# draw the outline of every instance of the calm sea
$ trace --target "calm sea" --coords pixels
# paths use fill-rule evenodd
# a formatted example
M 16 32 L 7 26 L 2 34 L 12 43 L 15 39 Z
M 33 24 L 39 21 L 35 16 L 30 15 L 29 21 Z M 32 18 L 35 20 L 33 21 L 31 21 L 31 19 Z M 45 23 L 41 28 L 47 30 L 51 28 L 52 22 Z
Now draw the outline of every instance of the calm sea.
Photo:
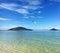
M 43 30 L 39 31 L 0 31 L 0 53 L 60 53 L 60 31 L 48 31 Z

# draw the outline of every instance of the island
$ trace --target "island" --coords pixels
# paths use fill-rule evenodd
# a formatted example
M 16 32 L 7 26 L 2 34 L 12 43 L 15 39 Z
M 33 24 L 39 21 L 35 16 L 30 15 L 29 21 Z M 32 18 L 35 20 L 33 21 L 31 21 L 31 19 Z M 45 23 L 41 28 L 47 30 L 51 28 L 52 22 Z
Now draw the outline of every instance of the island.
M 59 30 L 57 29 L 53 28 L 49 30 L 55 31 Z
M 32 31 L 32 29 L 28 29 L 24 27 L 16 27 L 14 28 L 8 29 L 8 31 Z

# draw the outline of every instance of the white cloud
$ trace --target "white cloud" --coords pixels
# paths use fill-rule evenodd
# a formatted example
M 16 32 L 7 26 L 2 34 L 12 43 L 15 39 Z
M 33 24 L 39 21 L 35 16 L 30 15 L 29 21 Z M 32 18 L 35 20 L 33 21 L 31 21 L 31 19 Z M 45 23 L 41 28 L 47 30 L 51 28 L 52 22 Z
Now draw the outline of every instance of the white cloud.
M 1 2 L 0 7 L 10 10 L 15 11 L 22 14 L 28 14 L 29 13 L 28 10 L 21 8 L 16 8 L 21 6 L 18 5 L 13 3 L 8 3 L 10 4 L 6 3 L 2 3 Z
M 15 10 L 15 6 L 16 7 L 19 5 L 12 3 L 2 3 L 1 2 L 0 7 L 11 10 Z
M 23 6 L 23 8 L 28 9 L 36 10 L 37 9 L 41 7 L 39 6 L 38 6 L 26 5 L 27 6 Z
M 31 5 L 38 5 L 42 3 L 38 0 L 33 0 L 28 3 Z
M 23 2 L 28 2 L 29 5 L 37 5 L 41 4 L 41 1 L 43 0 L 19 0 Z
M 19 5 L 15 3 L 2 3 L 0 4 L 0 8 L 4 8 L 9 10 L 14 11 L 21 14 L 29 14 L 29 10 L 35 10 L 39 8 L 40 8 L 42 7 L 37 5 L 40 4 L 39 0 L 28 0 L 29 4 L 30 5 Z M 22 0 L 22 1 L 23 1 L 24 0 Z M 25 0 L 25 1 L 26 1 L 27 0 Z M 38 2 L 39 2 L 39 3 L 38 4 Z
M 40 5 L 42 4 L 42 0 L 21 0 L 19 1 L 26 2 L 29 4 L 21 7 L 24 7 L 22 8 L 29 9 L 35 10 L 42 7 L 37 5 L 41 4 Z
M 23 17 L 27 19 L 30 17 L 25 16 L 27 17 Z
M 19 13 L 24 14 L 28 14 L 29 12 L 25 9 L 17 9 L 16 11 Z
M 0 20 L 12 20 L 10 19 L 4 18 L 0 18 Z
M 24 7 L 23 5 L 23 8 L 28 9 L 29 7 L 29 5 L 25 5 Z

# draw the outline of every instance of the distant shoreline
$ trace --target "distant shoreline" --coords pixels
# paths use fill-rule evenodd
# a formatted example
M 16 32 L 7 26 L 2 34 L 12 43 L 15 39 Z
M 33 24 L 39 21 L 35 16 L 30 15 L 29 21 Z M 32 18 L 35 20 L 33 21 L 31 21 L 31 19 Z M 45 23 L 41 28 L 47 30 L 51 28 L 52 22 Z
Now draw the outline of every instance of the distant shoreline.
M 43 30 L 50 31 L 48 30 L 53 31 L 60 31 L 60 29 L 50 28 L 52 29 L 28 29 L 24 27 L 13 27 L 15 28 L 11 28 L 6 30 L 0 30 L 1 31 L 39 31 Z

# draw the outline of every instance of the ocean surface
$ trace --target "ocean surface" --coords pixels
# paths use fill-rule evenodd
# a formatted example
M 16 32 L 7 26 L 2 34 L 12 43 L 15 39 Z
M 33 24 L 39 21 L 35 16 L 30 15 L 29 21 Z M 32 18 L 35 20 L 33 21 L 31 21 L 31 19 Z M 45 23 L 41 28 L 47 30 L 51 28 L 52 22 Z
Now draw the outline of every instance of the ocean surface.
M 60 53 L 60 31 L 50 31 L 46 30 L 42 30 L 40 31 L 0 31 L 0 53 Z

